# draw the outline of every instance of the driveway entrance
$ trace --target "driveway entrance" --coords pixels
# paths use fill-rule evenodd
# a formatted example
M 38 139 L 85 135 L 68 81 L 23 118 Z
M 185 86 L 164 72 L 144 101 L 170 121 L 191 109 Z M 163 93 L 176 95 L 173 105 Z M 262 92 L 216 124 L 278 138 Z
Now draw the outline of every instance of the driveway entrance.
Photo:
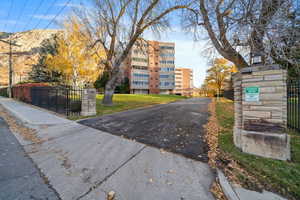
M 187 157 L 206 162 L 207 160 L 207 146 L 204 140 L 205 131 L 203 127 L 207 122 L 209 116 L 208 109 L 208 105 L 211 99 L 205 98 L 194 98 L 173 103 L 155 106 L 147 108 L 137 109 L 113 114 L 80 121 L 79 123 L 107 132 L 116 135 L 136 140 L 136 141 L 169 151 L 181 154 Z

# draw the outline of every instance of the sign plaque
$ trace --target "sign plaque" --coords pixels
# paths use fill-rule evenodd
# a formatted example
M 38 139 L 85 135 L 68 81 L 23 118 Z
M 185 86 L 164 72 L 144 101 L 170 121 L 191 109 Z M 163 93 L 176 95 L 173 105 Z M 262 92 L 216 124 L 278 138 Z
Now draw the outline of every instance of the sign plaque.
M 258 87 L 246 87 L 245 90 L 245 101 L 248 102 L 259 102 L 259 98 L 260 88 Z

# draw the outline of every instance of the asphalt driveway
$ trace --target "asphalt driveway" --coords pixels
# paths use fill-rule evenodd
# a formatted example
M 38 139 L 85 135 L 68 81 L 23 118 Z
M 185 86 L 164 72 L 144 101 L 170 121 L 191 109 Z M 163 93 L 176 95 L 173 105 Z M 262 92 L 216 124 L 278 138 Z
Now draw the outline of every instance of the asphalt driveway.
M 209 116 L 208 109 L 208 105 L 211 99 L 205 98 L 194 98 L 177 102 L 145 108 L 132 110 L 79 121 L 79 123 L 116 135 L 135 140 L 139 142 L 169 151 L 181 154 L 187 157 L 201 161 L 207 162 L 207 152 L 208 148 L 204 140 L 205 129 L 203 127 L 207 122 Z

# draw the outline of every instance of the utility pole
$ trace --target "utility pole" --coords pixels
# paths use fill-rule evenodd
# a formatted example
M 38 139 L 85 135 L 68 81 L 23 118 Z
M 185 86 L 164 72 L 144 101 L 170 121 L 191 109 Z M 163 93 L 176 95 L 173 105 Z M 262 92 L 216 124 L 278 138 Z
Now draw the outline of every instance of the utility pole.
M 9 98 L 12 98 L 12 79 L 13 73 L 12 58 L 12 44 L 11 39 L 10 37 L 9 44 L 9 81 L 8 94 Z
M 5 43 L 9 45 L 9 52 L 4 54 L 8 54 L 9 55 L 8 64 L 8 73 L 9 79 L 8 94 L 9 98 L 12 98 L 12 87 L 13 77 L 12 79 L 13 73 L 13 63 L 12 58 L 13 60 L 12 46 L 19 46 L 19 47 L 21 46 L 14 43 L 13 44 L 10 36 L 9 41 L 7 41 L 0 39 L 0 41 Z

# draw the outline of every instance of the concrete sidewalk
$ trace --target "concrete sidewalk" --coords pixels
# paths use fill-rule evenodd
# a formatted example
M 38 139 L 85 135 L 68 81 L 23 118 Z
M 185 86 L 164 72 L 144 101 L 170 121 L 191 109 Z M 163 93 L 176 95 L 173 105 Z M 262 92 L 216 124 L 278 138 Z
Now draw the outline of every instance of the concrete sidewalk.
M 39 109 L 35 109 L 29 105 L 28 105 L 24 103 L 15 101 L 8 98 L 6 98 L 0 97 L 1 105 L 5 107 L 8 110 L 20 120 L 26 123 L 33 125 L 48 125 L 69 123 L 69 120 L 67 120 L 63 118 L 57 116 Z
M 210 186 L 215 177 L 207 164 L 201 162 L 188 159 L 179 155 L 167 152 L 116 136 L 73 122 L 25 104 L 8 99 L 0 98 L 0 104 L 19 119 L 24 122 L 26 126 L 33 127 L 37 130 L 37 135 L 43 142 L 40 144 L 35 144 L 29 141 L 20 140 L 26 151 L 33 160 L 44 175 L 48 178 L 49 182 L 59 195 L 61 199 L 71 200 L 72 199 L 86 199 L 105 200 L 105 197 L 109 191 L 116 191 L 116 200 L 171 200 L 176 199 L 181 200 L 185 199 L 190 200 L 209 200 L 214 199 L 212 195 L 209 191 Z

